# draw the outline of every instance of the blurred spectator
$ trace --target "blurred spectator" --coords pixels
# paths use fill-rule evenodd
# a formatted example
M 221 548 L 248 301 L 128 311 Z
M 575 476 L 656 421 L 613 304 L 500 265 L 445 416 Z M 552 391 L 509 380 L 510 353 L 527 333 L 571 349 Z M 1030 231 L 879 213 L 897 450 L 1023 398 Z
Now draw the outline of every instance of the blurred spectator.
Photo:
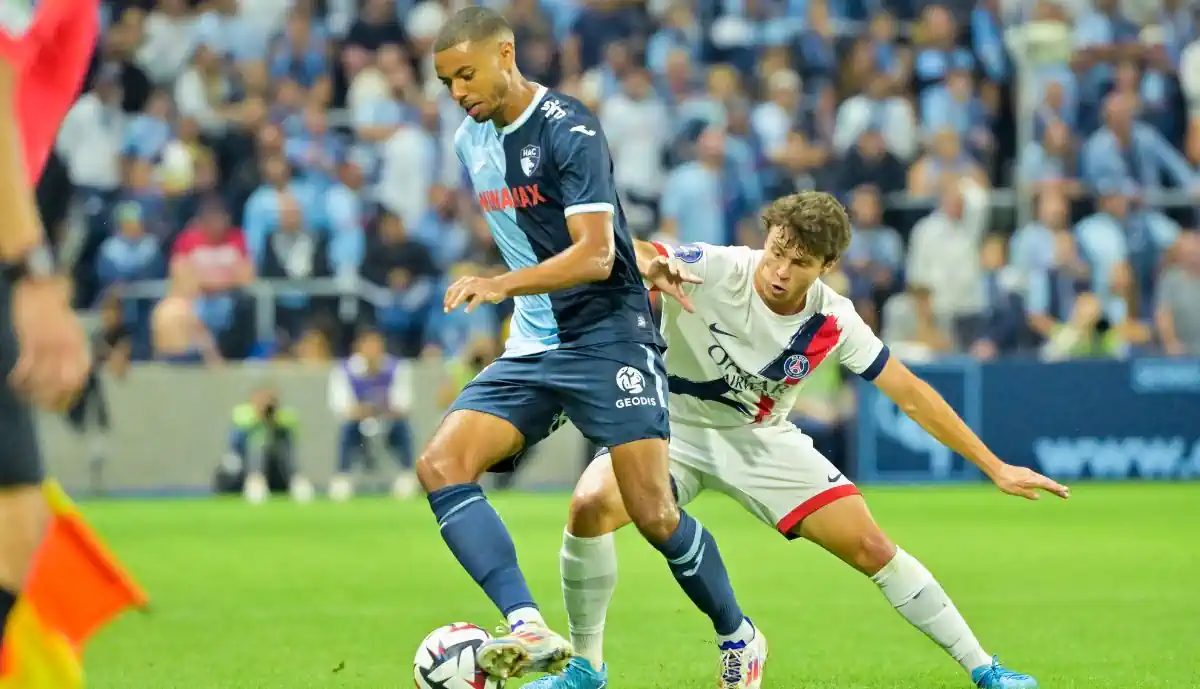
M 397 3 L 392 0 L 364 0 L 358 18 L 352 25 L 345 39 L 346 51 L 364 51 L 369 53 L 378 50 L 385 45 L 404 46 L 407 41 L 404 31 L 396 17 Z
M 913 363 L 925 362 L 953 350 L 953 342 L 946 323 L 940 320 L 934 312 L 932 295 L 928 287 L 910 284 L 907 291 L 892 296 L 883 306 L 881 338 L 902 360 Z
M 254 279 L 254 270 L 244 236 L 240 228 L 232 226 L 228 215 L 219 199 L 209 198 L 203 203 L 194 223 L 182 232 L 173 245 L 171 257 L 171 268 L 173 272 L 184 266 L 190 269 L 202 291 L 208 293 L 218 293 L 246 286 Z
M 139 280 L 147 280 L 160 277 L 163 272 L 163 263 L 158 239 L 144 232 L 140 206 L 131 202 L 123 202 L 114 209 L 115 223 L 118 231 L 104 240 L 99 249 L 97 272 L 100 288 L 104 289 Z
M 233 408 L 229 450 L 217 473 L 215 489 L 218 493 L 242 492 L 248 502 L 256 504 L 263 502 L 269 494 L 290 492 L 297 502 L 306 502 L 312 498 L 312 485 L 299 473 L 295 464 L 295 444 L 299 428 L 298 414 L 294 409 L 282 405 L 275 390 L 263 387 L 254 391 L 249 401 Z
M 195 120 L 204 134 L 218 138 L 223 136 L 232 112 L 229 108 L 234 88 L 225 74 L 220 55 L 207 45 L 200 45 L 194 51 L 190 65 L 175 83 L 174 92 L 175 103 L 180 114 Z
M 1172 356 L 1200 356 L 1200 298 L 1200 234 L 1192 230 L 1180 237 L 1178 264 L 1166 270 L 1160 286 L 1155 307 L 1154 320 L 1166 354 Z
M 1103 302 L 1111 295 L 1110 283 L 1116 264 L 1130 263 L 1135 286 L 1143 297 L 1152 301 L 1154 292 L 1153 282 L 1165 253 L 1178 237 L 1181 228 L 1171 220 L 1153 209 L 1132 209 L 1130 203 L 1134 200 L 1135 190 L 1131 182 L 1104 182 L 1097 191 L 1101 194 L 1098 212 L 1080 221 L 1075 230 L 1076 236 L 1083 254 L 1093 269 L 1092 289 Z
M 361 272 L 364 280 L 381 288 L 375 307 L 375 319 L 378 327 L 386 333 L 391 350 L 406 356 L 414 356 L 421 351 L 423 337 L 432 307 L 437 299 L 437 270 L 431 254 L 423 244 L 409 237 L 404 221 L 398 215 L 386 214 L 379 219 L 377 232 L 372 237 Z
M 846 100 L 840 106 L 837 113 L 837 123 L 833 139 L 834 151 L 842 155 L 858 142 L 861 136 L 868 131 L 879 132 L 883 137 L 887 150 L 901 160 L 911 160 L 916 154 L 918 142 L 914 116 L 911 105 L 903 98 L 894 94 L 889 76 L 877 73 L 869 82 L 865 91 Z
M 269 63 L 270 74 L 273 79 L 291 79 L 303 89 L 314 94 L 325 94 L 330 89 L 326 60 L 328 50 L 323 32 L 313 25 L 311 18 L 305 12 L 293 10 L 287 21 L 284 34 L 276 39 L 270 54 Z M 378 5 L 377 1 L 370 4 Z
M 1043 341 L 1049 341 L 1055 338 L 1067 324 L 1072 324 L 1077 330 L 1087 324 L 1093 324 L 1099 317 L 1099 313 L 1092 313 L 1099 304 L 1091 290 L 1090 268 L 1079 254 L 1073 235 L 1068 232 L 1055 232 L 1051 238 L 1052 260 L 1047 265 L 1033 267 L 1026 276 L 1026 304 L 1029 328 Z M 1081 305 L 1080 298 L 1085 296 L 1089 299 Z
M 726 225 L 726 189 L 731 185 L 725 177 L 725 133 L 719 129 L 709 128 L 702 133 L 696 143 L 696 159 L 681 165 L 671 172 L 666 181 L 660 208 L 662 233 L 681 244 L 701 242 L 719 245 L 731 243 L 732 229 Z
M 330 375 L 328 403 L 333 414 L 343 422 L 339 439 L 337 472 L 330 484 L 330 497 L 335 500 L 346 500 L 354 494 L 354 483 L 351 472 L 361 460 L 373 468 L 374 457 L 371 452 L 377 438 L 383 441 L 401 467 L 392 485 L 392 494 L 399 498 L 411 497 L 417 490 L 411 432 L 408 419 L 413 400 L 413 385 L 411 365 L 406 361 L 387 356 L 384 338 L 378 333 L 369 330 L 357 338 L 354 355 L 336 365 Z
M 850 246 L 841 260 L 847 279 L 848 292 L 842 292 L 859 304 L 866 302 L 869 306 L 867 311 L 876 311 L 886 298 L 899 288 L 904 259 L 904 249 L 903 240 L 895 229 L 883 224 L 882 201 L 877 188 L 864 186 L 853 190 L 850 208 L 853 230 Z
M 1057 190 L 1073 198 L 1082 193 L 1082 185 L 1079 180 L 1077 160 L 1079 155 L 1075 150 L 1069 129 L 1063 121 L 1055 119 L 1046 123 L 1042 140 L 1032 142 L 1026 147 L 1021 156 L 1017 173 L 1019 183 L 1033 193 L 1037 194 Z
M 943 186 L 943 180 L 950 178 L 968 179 L 984 189 L 990 186 L 986 173 L 974 158 L 962 150 L 960 140 L 953 130 L 943 129 L 935 134 L 927 153 L 920 158 L 908 171 L 908 192 L 916 197 L 931 197 L 936 195 Z
M 967 335 L 969 353 L 977 359 L 989 360 L 1001 355 L 1014 354 L 1028 342 L 1024 300 L 1022 296 L 1023 281 L 1020 273 L 1006 261 L 1007 237 L 992 233 L 984 239 L 980 251 L 980 264 L 983 274 L 984 306 L 980 316 Z
M 324 195 L 323 217 L 329 229 L 329 269 L 334 275 L 344 278 L 355 274 L 363 261 L 366 246 L 365 227 L 368 221 L 368 214 L 364 199 L 363 174 L 359 165 L 350 159 L 340 163 L 338 183 L 329 188 Z
M 955 19 L 944 6 L 936 4 L 928 4 L 923 11 L 921 21 L 914 35 L 914 41 L 917 46 L 913 69 L 916 92 L 922 95 L 927 88 L 942 83 L 951 71 L 962 69 L 970 70 L 974 68 L 974 59 L 970 51 L 956 44 L 958 28 Z
M 1179 68 L 1179 78 L 1186 105 L 1187 128 L 1186 141 L 1187 157 L 1194 166 L 1200 166 L 1200 31 L 1182 51 Z M 1194 25 L 1200 25 L 1200 20 L 1193 19 Z
M 128 122 L 122 147 L 122 154 L 128 158 L 153 162 L 160 158 L 172 136 L 171 126 L 172 104 L 169 93 L 162 90 L 155 90 L 150 96 L 144 111 L 131 118 Z
M 614 180 L 631 228 L 645 233 L 656 224 L 658 200 L 662 192 L 666 175 L 663 162 L 671 137 L 669 112 L 660 98 L 655 94 L 649 74 L 643 70 L 636 70 L 629 73 L 622 82 L 620 91 L 604 101 L 600 109 L 599 118 L 609 143 L 614 166 Z
M 1149 125 L 1135 120 L 1135 105 L 1133 96 L 1125 94 L 1113 94 L 1104 103 L 1104 126 L 1093 134 L 1084 145 L 1082 156 L 1082 169 L 1085 180 L 1095 188 L 1106 181 L 1114 179 L 1129 179 L 1145 191 L 1160 189 L 1162 176 L 1167 174 L 1176 187 L 1192 192 L 1200 190 L 1196 175 L 1182 155 L 1159 132 Z
M 868 130 L 859 137 L 857 145 L 841 158 L 836 184 L 838 189 L 844 190 L 867 186 L 875 187 L 885 194 L 897 192 L 904 189 L 906 168 L 899 159 L 887 150 L 884 139 L 879 132 Z
M 1058 189 L 1046 189 L 1037 198 L 1037 208 L 1036 219 L 1017 230 L 1012 236 L 1009 247 L 1009 257 L 1011 264 L 1025 275 L 1048 269 L 1055 263 L 1057 235 L 1070 231 L 1069 205 L 1065 196 Z
M 436 107 L 427 107 L 405 122 L 388 138 L 381 148 L 381 165 L 379 180 L 374 189 L 375 197 L 383 209 L 401 216 L 408 225 L 414 226 L 422 220 L 428 208 L 430 189 L 438 179 L 437 173 L 438 147 L 435 135 L 439 115 Z
M 284 149 L 287 158 L 297 176 L 313 188 L 315 192 L 322 193 L 332 185 L 335 177 L 338 162 L 344 158 L 346 148 L 341 136 L 329 128 L 328 115 L 323 105 L 311 102 L 302 112 L 303 124 L 299 129 L 289 133 Z
M 186 365 L 203 364 L 214 366 L 221 364 L 223 360 L 213 334 L 201 317 L 199 306 L 201 295 L 200 282 L 192 265 L 181 264 L 179 268 L 172 271 L 167 293 L 154 307 L 151 317 L 151 331 L 153 355 L 156 360 L 168 363 Z
M 324 238 L 315 234 L 307 224 L 298 200 L 287 194 L 281 194 L 278 200 L 279 221 L 278 228 L 269 235 L 258 262 L 258 273 L 265 279 L 304 281 L 329 276 L 328 246 Z M 276 326 L 291 340 L 300 335 L 313 308 L 313 299 L 304 291 L 281 290 L 276 297 Z
M 967 143 L 968 150 L 979 160 L 986 159 L 995 150 L 996 142 L 992 131 L 995 121 L 976 93 L 969 67 L 965 65 L 953 65 L 946 75 L 944 83 L 930 87 L 921 94 L 921 112 L 926 138 L 931 141 L 937 132 L 953 131 L 960 140 Z
M 437 184 L 430 191 L 430 208 L 422 222 L 412 230 L 412 237 L 423 244 L 430 252 L 439 271 L 444 271 L 454 264 L 465 259 L 470 251 L 473 238 L 459 210 L 460 200 L 453 190 Z
M 137 54 L 137 61 L 156 85 L 163 86 L 171 84 L 184 70 L 193 53 L 194 45 L 193 21 L 188 9 L 186 0 L 159 0 L 146 18 L 144 26 L 144 39 Z
M 1082 71 L 1081 84 L 1082 101 L 1093 105 L 1097 104 L 1116 78 L 1115 66 L 1118 61 L 1129 58 L 1139 59 L 1145 51 L 1139 43 L 1139 28 L 1121 13 L 1118 0 L 1092 0 L 1090 10 L 1086 9 L 1075 19 L 1075 53 L 1073 57 L 1073 67 L 1078 71 Z M 1090 109 L 1085 107 L 1080 113 L 1090 120 Z M 1089 131 L 1094 128 L 1085 123 L 1084 130 Z
M 958 330 L 962 328 L 966 320 L 977 317 L 984 308 L 983 278 L 980 262 L 981 242 L 988 228 L 990 211 L 987 191 L 969 179 L 961 179 L 950 176 L 942 182 L 938 209 L 918 222 L 913 229 L 905 273 L 908 284 L 928 288 L 931 294 L 933 311 L 939 322 L 951 324 L 956 333 L 955 341 L 960 341 Z

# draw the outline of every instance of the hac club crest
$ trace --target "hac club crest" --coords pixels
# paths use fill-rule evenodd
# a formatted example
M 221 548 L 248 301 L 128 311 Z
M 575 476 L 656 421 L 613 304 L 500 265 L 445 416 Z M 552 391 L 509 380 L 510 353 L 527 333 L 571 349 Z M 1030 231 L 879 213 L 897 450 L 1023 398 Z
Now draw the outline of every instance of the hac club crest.
M 520 163 L 523 173 L 528 177 L 532 175 L 537 168 L 540 162 L 541 152 L 539 146 L 531 145 L 523 148 L 520 153 Z
M 804 379 L 809 373 L 811 368 L 809 359 L 806 356 L 797 354 L 789 357 L 784 361 L 784 372 L 787 379 L 791 381 L 798 381 Z

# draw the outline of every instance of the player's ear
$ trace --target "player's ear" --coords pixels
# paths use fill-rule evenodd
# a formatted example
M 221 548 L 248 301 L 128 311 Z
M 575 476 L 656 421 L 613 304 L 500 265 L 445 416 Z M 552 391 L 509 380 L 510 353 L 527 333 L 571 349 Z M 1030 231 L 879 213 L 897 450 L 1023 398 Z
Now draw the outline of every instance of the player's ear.
M 501 38 L 498 45 L 500 65 L 505 71 L 511 71 L 515 66 L 515 47 L 513 38 L 507 36 Z

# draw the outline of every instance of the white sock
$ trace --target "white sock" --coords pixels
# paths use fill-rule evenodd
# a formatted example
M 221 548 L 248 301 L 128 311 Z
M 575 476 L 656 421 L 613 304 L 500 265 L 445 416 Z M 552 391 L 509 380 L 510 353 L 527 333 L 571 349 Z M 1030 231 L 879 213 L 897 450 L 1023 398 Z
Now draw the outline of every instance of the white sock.
M 560 571 L 571 640 L 575 653 L 589 662 L 597 671 L 603 666 L 603 634 L 607 610 L 616 587 L 617 577 L 617 561 L 614 536 L 610 534 L 589 538 L 579 538 L 565 532 L 560 553 Z
M 959 612 L 929 571 L 919 561 L 898 547 L 894 558 L 871 578 L 880 588 L 884 595 L 902 616 L 938 644 L 968 672 L 980 666 L 990 664 L 992 658 L 983 649 Z
M 755 628 L 748 618 L 743 618 L 739 628 L 729 635 L 718 635 L 718 646 L 723 647 L 729 643 L 740 644 L 743 646 L 753 640 L 756 634 Z
M 524 607 L 511 611 L 506 617 L 508 623 L 510 628 L 514 628 L 520 624 L 529 623 L 539 624 L 544 626 L 544 620 L 538 609 L 533 607 Z

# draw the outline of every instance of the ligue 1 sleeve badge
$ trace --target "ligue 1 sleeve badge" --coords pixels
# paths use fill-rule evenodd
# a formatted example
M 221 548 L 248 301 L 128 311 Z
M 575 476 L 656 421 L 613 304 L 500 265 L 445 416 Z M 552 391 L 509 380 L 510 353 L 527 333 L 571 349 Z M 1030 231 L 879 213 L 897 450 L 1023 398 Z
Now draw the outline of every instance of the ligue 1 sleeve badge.
M 675 252 L 675 257 L 685 263 L 692 264 L 697 262 L 703 257 L 703 251 L 700 246 L 693 244 L 689 244 L 678 247 Z

